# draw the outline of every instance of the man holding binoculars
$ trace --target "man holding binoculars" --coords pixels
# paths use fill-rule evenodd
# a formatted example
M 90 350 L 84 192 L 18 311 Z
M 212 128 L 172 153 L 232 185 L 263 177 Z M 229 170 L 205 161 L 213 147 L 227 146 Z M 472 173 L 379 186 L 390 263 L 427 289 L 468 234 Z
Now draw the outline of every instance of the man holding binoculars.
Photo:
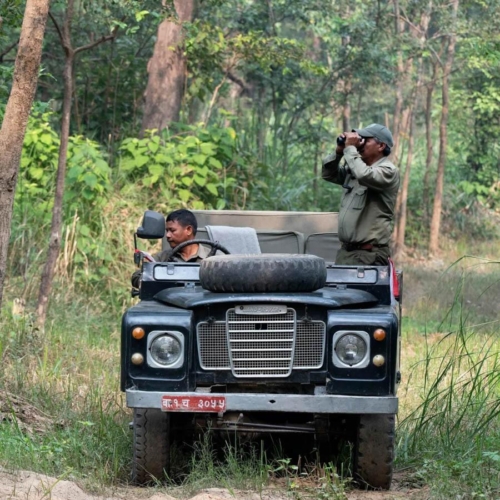
M 335 154 L 328 155 L 323 161 L 322 179 L 341 185 L 344 189 L 339 214 L 338 235 L 342 245 L 336 256 L 335 263 L 341 265 L 388 265 L 390 256 L 389 244 L 393 226 L 395 204 L 399 187 L 399 171 L 388 159 L 393 143 L 392 133 L 384 126 L 379 124 L 372 124 L 362 129 L 355 129 L 351 132 L 345 132 L 337 138 L 337 146 Z

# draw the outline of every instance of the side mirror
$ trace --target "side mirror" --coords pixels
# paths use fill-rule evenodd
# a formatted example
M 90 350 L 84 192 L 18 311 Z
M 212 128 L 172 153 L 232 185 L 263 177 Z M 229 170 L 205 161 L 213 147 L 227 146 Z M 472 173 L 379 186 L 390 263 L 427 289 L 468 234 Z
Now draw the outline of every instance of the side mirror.
M 159 213 L 154 211 L 147 210 L 144 214 L 141 226 L 137 228 L 137 237 L 144 239 L 160 239 L 164 237 L 165 233 L 165 217 Z

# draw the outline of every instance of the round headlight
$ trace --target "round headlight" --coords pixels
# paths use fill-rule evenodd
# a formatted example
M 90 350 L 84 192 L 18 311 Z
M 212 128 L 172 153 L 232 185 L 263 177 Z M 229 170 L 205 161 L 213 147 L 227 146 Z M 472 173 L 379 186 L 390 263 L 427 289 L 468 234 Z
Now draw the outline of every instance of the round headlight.
M 359 335 L 353 334 L 346 334 L 339 339 L 335 346 L 335 350 L 338 357 L 342 363 L 352 366 L 359 364 L 365 357 L 367 350 L 367 344 Z
M 152 358 L 157 363 L 166 366 L 173 364 L 179 359 L 182 353 L 182 347 L 180 341 L 169 335 L 163 335 L 158 337 L 151 343 L 150 350 Z

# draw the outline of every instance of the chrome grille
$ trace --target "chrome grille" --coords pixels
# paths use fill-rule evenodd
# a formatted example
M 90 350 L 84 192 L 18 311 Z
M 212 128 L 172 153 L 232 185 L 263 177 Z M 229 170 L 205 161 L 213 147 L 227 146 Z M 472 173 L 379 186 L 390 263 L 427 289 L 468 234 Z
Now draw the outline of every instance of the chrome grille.
M 236 314 L 235 309 L 229 309 L 226 314 L 228 341 L 232 371 L 235 377 L 286 377 L 291 373 L 294 354 L 295 340 L 295 310 L 289 308 L 285 314 Z
M 287 377 L 291 371 L 291 359 L 293 359 L 293 369 L 303 370 L 321 368 L 324 360 L 326 328 L 324 321 L 299 320 L 295 322 L 295 311 L 289 308 L 286 314 L 268 315 L 238 315 L 232 309 L 227 312 L 227 321 L 200 322 L 197 326 L 198 351 L 201 367 L 206 370 L 232 370 L 235 377 Z M 228 348 L 229 342 L 231 347 L 231 357 Z

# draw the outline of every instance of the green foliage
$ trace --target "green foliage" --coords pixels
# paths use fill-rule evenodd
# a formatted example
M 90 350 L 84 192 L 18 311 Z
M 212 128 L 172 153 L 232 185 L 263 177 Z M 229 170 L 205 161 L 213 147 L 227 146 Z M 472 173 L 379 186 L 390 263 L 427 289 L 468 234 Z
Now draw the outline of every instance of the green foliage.
M 0 40 L 2 40 L 4 32 L 4 25 L 8 25 L 15 26 L 21 24 L 24 4 L 25 2 L 22 0 L 3 0 L 0 4 L 0 18 L 2 19 L 2 23 L 0 25 Z
M 121 153 L 120 170 L 125 174 L 123 191 L 129 191 L 132 185 L 146 188 L 165 200 L 169 207 L 180 206 L 192 207 L 196 209 L 211 208 L 223 209 L 230 204 L 230 198 L 236 185 L 234 174 L 238 160 L 236 134 L 233 128 L 205 127 L 198 125 L 185 127 L 176 133 L 165 132 L 161 135 L 151 133 L 143 139 L 131 138 L 124 140 L 119 149 Z
M 50 114 L 31 116 L 26 132 L 16 195 L 16 208 L 22 212 L 35 206 L 36 213 L 40 215 L 40 223 L 48 222 L 53 201 L 53 192 L 59 154 L 60 139 L 50 124 Z M 67 162 L 64 208 L 67 221 L 77 210 L 86 223 L 90 224 L 95 223 L 96 217 L 104 204 L 110 187 L 110 169 L 97 143 L 80 136 L 72 136 L 69 142 Z
M 98 144 L 90 139 L 79 136 L 72 136 L 69 141 L 63 207 L 63 224 L 68 227 L 63 243 L 71 254 L 66 272 L 79 283 L 99 282 L 109 271 L 109 262 L 112 258 L 108 251 L 101 245 L 102 229 L 102 212 L 111 191 L 110 169 Z M 47 229 L 51 219 L 60 142 L 59 137 L 50 124 L 50 112 L 40 115 L 36 114 L 30 117 L 24 144 L 15 198 L 11 238 L 12 252 L 19 254 L 12 269 L 13 275 L 24 272 L 25 267 L 35 262 L 40 256 L 39 249 L 29 242 L 46 240 Z M 92 270 L 88 268 L 89 262 Z

